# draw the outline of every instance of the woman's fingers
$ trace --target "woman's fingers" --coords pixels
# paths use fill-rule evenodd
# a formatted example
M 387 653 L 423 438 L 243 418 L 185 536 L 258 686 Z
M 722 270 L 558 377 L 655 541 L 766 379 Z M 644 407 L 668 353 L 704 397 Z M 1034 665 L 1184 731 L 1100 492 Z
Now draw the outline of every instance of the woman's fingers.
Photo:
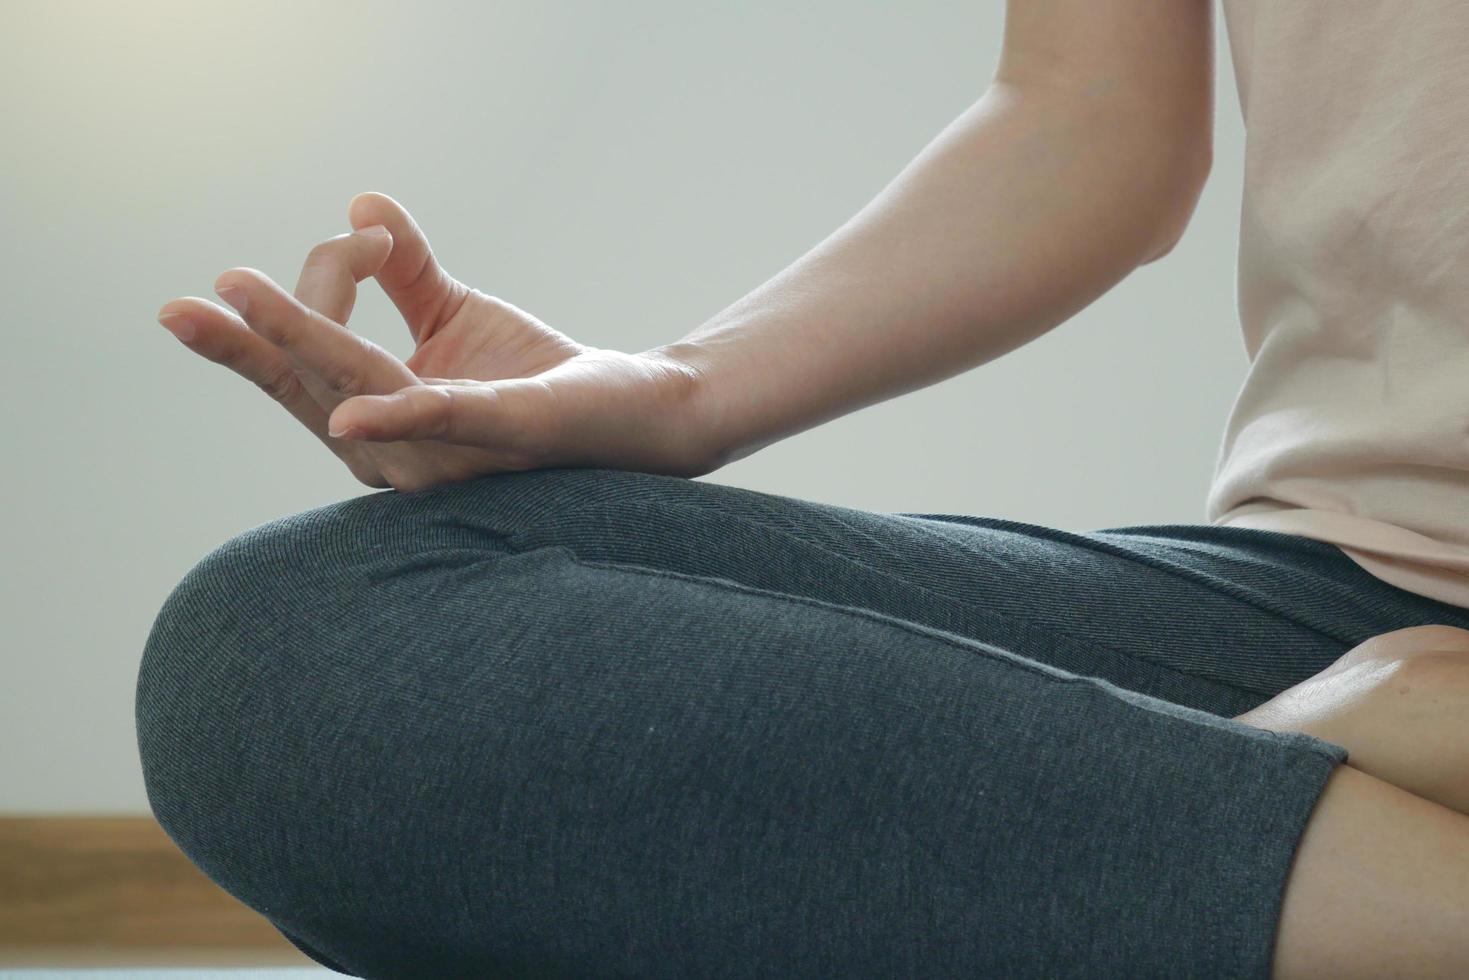
M 339 324 L 346 325 L 354 306 L 358 283 L 373 274 L 390 255 L 393 245 L 390 233 L 382 225 L 374 225 L 322 241 L 312 248 L 304 261 L 294 294 L 302 304 Z
M 234 317 L 210 302 L 194 296 L 168 302 L 157 315 L 193 351 L 211 361 L 225 366 L 258 386 L 314 431 L 325 437 L 328 412 L 315 402 L 299 383 L 289 361 L 279 348 L 255 334 Z M 175 329 L 185 320 L 193 335 L 185 341 Z
M 408 440 L 432 440 L 504 453 L 508 457 L 526 458 L 543 453 L 552 445 L 551 426 L 556 416 L 556 395 L 546 383 L 533 378 L 469 384 L 417 385 L 387 395 L 357 397 L 345 401 L 334 410 L 329 418 L 330 431 L 340 433 L 355 429 L 357 437 L 377 442 Z
M 282 350 L 303 385 L 328 413 L 343 400 L 356 395 L 392 392 L 419 380 L 400 360 L 376 345 L 304 305 L 257 269 L 237 268 L 223 273 L 215 282 L 216 291 L 227 302 L 234 306 L 250 329 Z
M 423 344 L 437 327 L 455 312 L 470 290 L 449 275 L 439 264 L 424 234 L 410 214 L 390 196 L 376 192 L 362 192 L 349 201 L 348 218 L 354 229 L 379 224 L 387 227 L 393 242 L 391 253 L 381 267 L 373 275 L 403 316 L 417 345 Z

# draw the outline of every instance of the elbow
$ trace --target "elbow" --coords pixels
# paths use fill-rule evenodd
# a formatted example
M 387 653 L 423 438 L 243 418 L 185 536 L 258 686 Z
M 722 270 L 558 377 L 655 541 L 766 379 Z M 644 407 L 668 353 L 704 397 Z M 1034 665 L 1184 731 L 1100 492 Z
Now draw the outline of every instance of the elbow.
M 1209 138 L 1193 140 L 1182 146 L 1153 188 L 1151 194 L 1156 213 L 1154 222 L 1155 234 L 1139 265 L 1146 265 L 1170 253 L 1181 239 L 1194 214 L 1212 166 L 1212 147 Z

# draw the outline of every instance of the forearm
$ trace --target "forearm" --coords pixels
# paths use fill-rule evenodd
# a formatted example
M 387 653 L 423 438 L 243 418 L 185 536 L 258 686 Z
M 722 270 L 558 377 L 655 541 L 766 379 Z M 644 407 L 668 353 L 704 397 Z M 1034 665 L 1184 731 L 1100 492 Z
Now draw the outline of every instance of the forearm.
M 807 254 L 682 339 L 654 350 L 692 367 L 699 378 L 694 415 L 711 454 L 721 465 L 817 424 L 963 372 L 1021 346 L 1072 316 L 1143 263 L 1167 251 L 1197 196 L 1186 145 L 1159 139 L 1159 126 L 1120 101 L 995 85 L 919 154 L 872 202 Z

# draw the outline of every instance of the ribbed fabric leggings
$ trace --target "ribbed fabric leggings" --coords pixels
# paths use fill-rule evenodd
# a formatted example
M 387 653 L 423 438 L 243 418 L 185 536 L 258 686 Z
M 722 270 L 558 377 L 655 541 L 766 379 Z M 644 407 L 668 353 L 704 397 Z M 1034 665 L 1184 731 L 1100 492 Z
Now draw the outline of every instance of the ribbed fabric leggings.
M 360 977 L 1268 977 L 1285 884 L 1304 827 L 1345 748 L 1302 734 L 1266 732 L 1231 720 L 1381 632 L 1435 622 L 1469 628 L 1469 612 L 1377 581 L 1332 545 L 1282 533 L 1201 525 L 1150 525 L 1074 533 L 998 518 L 865 511 L 696 480 L 606 469 L 568 468 L 497 474 L 415 492 L 374 492 L 271 521 L 233 537 L 199 561 L 165 600 L 146 642 L 136 690 L 137 737 L 149 800 L 159 822 L 196 865 L 321 964 Z

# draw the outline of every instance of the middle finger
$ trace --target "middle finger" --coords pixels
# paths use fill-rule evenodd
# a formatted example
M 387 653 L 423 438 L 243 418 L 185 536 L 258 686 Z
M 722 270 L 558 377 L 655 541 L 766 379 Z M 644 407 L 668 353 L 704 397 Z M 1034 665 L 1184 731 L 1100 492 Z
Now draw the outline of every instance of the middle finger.
M 358 394 L 385 394 L 420 382 L 414 373 L 389 352 L 302 303 L 259 270 L 243 267 L 226 271 L 216 280 L 215 288 L 220 297 L 237 309 L 248 328 L 276 345 L 287 355 L 301 380 L 327 413 L 343 400 Z

